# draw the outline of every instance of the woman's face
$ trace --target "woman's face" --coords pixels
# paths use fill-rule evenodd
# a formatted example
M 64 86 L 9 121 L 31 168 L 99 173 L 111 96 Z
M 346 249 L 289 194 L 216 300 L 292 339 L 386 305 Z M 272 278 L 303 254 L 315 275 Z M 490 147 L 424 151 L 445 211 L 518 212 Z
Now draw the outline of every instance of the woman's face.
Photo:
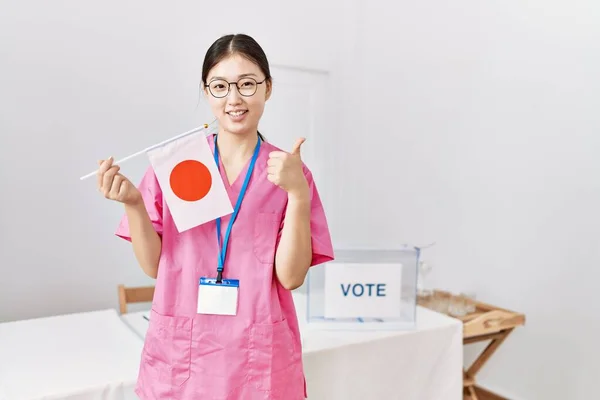
M 256 64 L 242 56 L 235 54 L 222 60 L 209 71 L 206 83 L 205 92 L 213 113 L 218 120 L 220 129 L 233 134 L 239 135 L 256 133 L 259 121 L 264 111 L 265 102 L 269 99 L 271 92 L 271 83 L 265 80 L 265 76 Z M 239 88 L 235 86 L 237 81 Z

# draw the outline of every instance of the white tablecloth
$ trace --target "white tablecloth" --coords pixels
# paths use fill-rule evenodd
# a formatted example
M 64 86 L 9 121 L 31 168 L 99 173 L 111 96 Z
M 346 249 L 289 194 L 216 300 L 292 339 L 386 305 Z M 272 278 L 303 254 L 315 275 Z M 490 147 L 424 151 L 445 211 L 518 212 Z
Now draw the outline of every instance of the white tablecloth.
M 143 340 L 149 325 L 150 311 L 139 311 L 137 312 L 131 312 L 121 315 L 122 320 L 137 336 Z
M 86 400 L 122 400 L 137 399 L 133 392 L 138 370 L 143 341 L 124 324 L 114 309 L 5 323 L 0 324 L 0 400 L 33 400 L 37 399 Z
M 315 331 L 304 328 L 303 333 L 304 361 L 309 399 L 356 400 L 461 400 L 463 395 L 462 369 L 463 363 L 462 324 L 458 321 L 418 306 L 417 313 L 417 327 L 414 331 L 391 332 L 361 332 Z
M 294 293 L 300 323 L 309 400 L 462 400 L 463 387 L 462 376 L 463 358 L 462 325 L 459 321 L 421 307 L 417 307 L 417 327 L 410 331 L 329 331 L 312 329 L 305 323 L 304 300 L 302 293 Z M 124 315 L 123 320 L 143 339 L 148 325 L 148 312 L 141 311 Z

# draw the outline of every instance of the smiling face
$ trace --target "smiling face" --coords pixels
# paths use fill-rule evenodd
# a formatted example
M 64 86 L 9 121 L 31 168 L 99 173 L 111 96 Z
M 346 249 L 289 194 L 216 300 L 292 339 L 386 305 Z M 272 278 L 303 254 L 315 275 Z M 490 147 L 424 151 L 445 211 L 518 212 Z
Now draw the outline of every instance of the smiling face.
M 214 115 L 218 120 L 220 129 L 235 135 L 256 134 L 259 121 L 263 113 L 265 104 L 271 94 L 271 82 L 265 79 L 265 75 L 257 64 L 238 54 L 233 54 L 223 59 L 210 70 L 205 84 L 210 87 L 205 87 L 204 91 Z M 236 86 L 234 82 L 238 82 L 239 90 Z

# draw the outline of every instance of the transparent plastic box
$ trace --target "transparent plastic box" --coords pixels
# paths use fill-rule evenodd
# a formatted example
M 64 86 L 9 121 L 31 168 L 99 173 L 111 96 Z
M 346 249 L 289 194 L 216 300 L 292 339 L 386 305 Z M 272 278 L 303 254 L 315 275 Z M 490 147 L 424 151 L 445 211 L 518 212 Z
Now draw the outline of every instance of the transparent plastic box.
M 318 266 L 312 267 L 307 275 L 306 290 L 306 322 L 310 328 L 340 330 L 409 330 L 415 328 L 417 299 L 417 283 L 420 248 L 405 245 L 397 249 L 389 250 L 335 250 L 335 260 Z M 386 299 L 386 305 L 385 310 L 372 307 L 366 311 L 367 317 L 357 315 L 350 317 L 334 317 L 326 316 L 326 310 L 331 310 L 331 302 L 336 302 L 336 310 L 344 309 L 337 304 L 342 296 L 338 292 L 335 299 L 326 292 L 326 285 L 332 293 L 332 282 L 336 285 L 338 281 L 348 270 L 348 276 L 352 275 L 351 269 L 357 265 L 363 273 L 369 269 L 386 276 L 388 281 L 397 282 L 397 276 L 400 280 L 390 299 Z M 337 269 L 335 277 L 332 271 L 328 274 L 327 269 L 334 265 Z M 371 293 L 375 293 L 378 288 L 370 284 Z M 363 286 L 356 289 L 362 293 L 367 289 Z M 327 285 L 326 276 L 330 277 L 331 282 Z M 345 286 L 346 294 L 350 290 L 349 286 Z M 351 314 L 353 310 L 348 310 L 347 314 Z M 326 303 L 329 299 L 329 309 Z M 342 315 L 347 313 L 342 310 Z

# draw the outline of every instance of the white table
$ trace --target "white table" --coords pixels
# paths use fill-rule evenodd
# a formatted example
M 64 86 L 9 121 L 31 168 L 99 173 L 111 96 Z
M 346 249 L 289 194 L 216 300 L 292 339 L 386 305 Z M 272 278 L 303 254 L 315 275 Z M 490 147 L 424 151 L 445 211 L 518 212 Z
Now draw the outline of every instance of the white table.
M 143 341 L 124 324 L 114 309 L 11 322 L 0 324 L 0 400 L 33 400 L 37 399 L 86 400 L 120 400 L 137 399 L 133 391 L 137 376 Z
M 137 336 L 143 340 L 149 325 L 150 311 L 138 311 L 136 312 L 131 312 L 121 315 L 122 320 Z
M 342 331 L 313 328 L 306 322 L 306 297 L 300 293 L 295 293 L 294 297 L 302 334 L 303 352 L 309 399 L 356 400 L 384 399 L 389 400 L 463 400 L 463 322 L 421 307 L 417 307 L 416 326 L 413 330 L 393 331 Z
M 323 399 L 364 400 L 371 399 L 400 400 L 462 400 L 463 396 L 462 368 L 463 364 L 462 323 L 456 320 L 423 308 L 417 307 L 417 328 L 411 331 L 389 332 L 379 332 L 319 331 L 303 328 L 303 349 L 309 399 Z
M 410 331 L 331 331 L 312 329 L 305 323 L 304 298 L 301 293 L 293 293 L 300 323 L 309 400 L 462 400 L 463 388 L 463 346 L 462 323 L 457 320 L 421 307 L 417 307 L 417 327 Z M 142 339 L 146 334 L 148 311 L 142 311 L 123 315 L 123 319 Z

